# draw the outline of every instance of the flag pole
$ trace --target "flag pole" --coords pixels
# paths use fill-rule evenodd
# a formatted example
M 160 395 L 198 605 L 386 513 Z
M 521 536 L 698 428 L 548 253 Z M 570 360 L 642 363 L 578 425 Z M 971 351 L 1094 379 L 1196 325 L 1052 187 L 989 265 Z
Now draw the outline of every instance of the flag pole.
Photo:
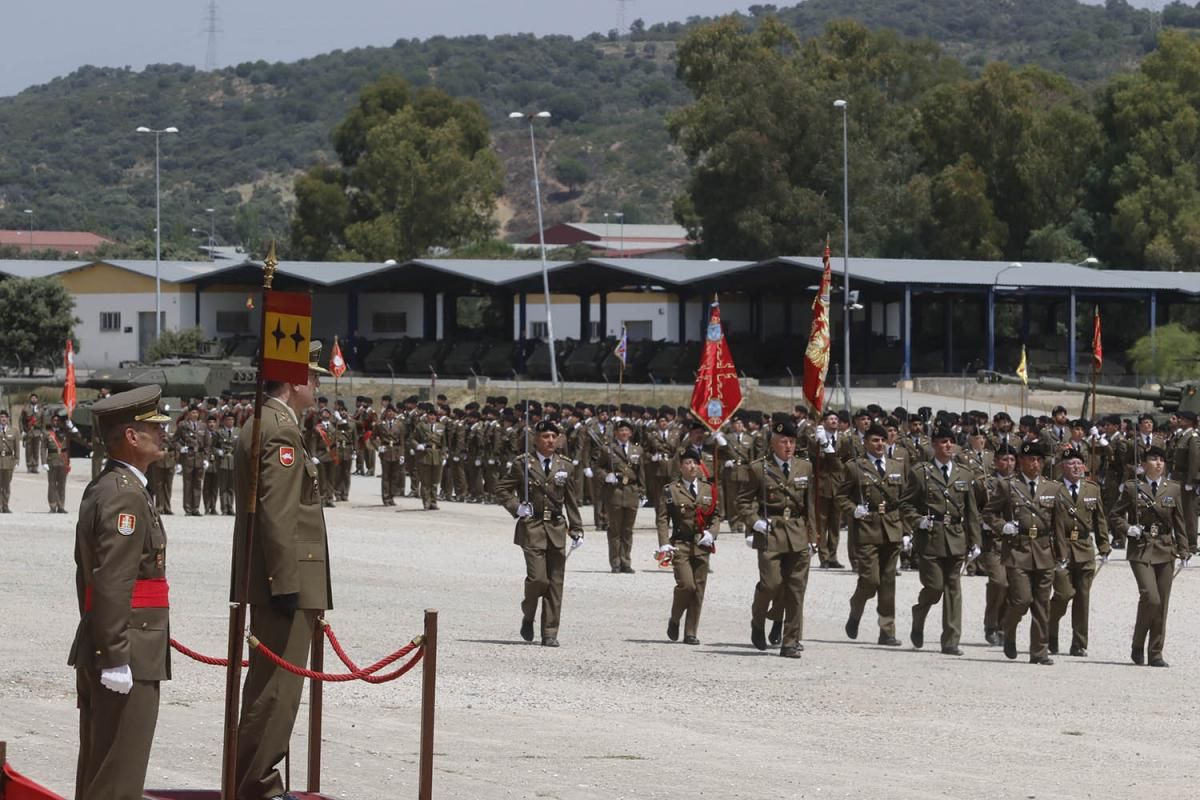
M 262 410 L 264 399 L 264 374 L 267 304 L 278 262 L 273 241 L 263 264 L 262 304 L 260 310 L 260 343 L 255 385 L 255 400 L 251 442 L 251 465 L 246 507 L 246 532 L 242 555 L 243 568 L 241 597 L 248 598 L 250 585 L 250 565 L 257 515 L 257 495 L 261 468 Z M 221 800 L 236 800 L 237 731 L 240 717 L 240 689 L 243 649 L 242 642 L 245 630 L 247 611 L 247 601 L 234 601 L 231 597 L 227 652 L 225 711 L 222 767 Z M 237 551 L 234 547 L 234 563 L 231 567 L 231 595 L 237 597 L 236 573 Z

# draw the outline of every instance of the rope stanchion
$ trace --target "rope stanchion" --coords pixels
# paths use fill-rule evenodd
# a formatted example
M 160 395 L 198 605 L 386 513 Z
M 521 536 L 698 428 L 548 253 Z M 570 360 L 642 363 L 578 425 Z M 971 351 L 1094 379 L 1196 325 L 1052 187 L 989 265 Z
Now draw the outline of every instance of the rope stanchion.
M 228 667 L 228 659 L 206 656 L 183 645 L 175 639 L 173 637 L 170 641 L 170 646 L 178 652 L 198 662 L 215 666 Z M 248 661 L 243 659 L 242 666 L 248 667 Z

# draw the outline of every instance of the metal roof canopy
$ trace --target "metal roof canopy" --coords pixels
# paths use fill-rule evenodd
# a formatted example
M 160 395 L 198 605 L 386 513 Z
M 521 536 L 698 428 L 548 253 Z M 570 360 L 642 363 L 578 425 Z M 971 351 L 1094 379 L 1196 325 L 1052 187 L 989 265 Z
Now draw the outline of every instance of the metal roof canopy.
M 550 288 L 552 293 L 590 294 L 597 292 L 611 292 L 626 289 L 642 289 L 655 286 L 681 293 L 704 289 L 718 276 L 741 268 L 751 263 L 743 261 L 695 261 L 676 259 L 597 258 L 558 265 L 550 270 Z M 540 275 L 511 284 L 511 288 L 518 291 L 534 291 L 541 288 Z

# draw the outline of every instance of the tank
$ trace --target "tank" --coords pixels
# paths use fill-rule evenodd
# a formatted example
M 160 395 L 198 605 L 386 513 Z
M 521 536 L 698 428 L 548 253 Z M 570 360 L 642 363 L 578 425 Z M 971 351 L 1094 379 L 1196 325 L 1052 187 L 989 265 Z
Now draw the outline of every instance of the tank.
M 1116 397 L 1153 403 L 1160 412 L 1173 413 L 1183 410 L 1188 410 L 1200 413 L 1200 384 L 1184 382 L 1164 385 L 1155 390 L 1102 384 L 1096 384 L 1095 391 L 1096 396 Z M 1029 378 L 1027 386 L 1032 390 L 1068 392 L 1080 392 L 1084 394 L 1081 416 L 1087 416 L 1090 411 L 1090 400 L 1093 389 L 1091 383 L 1066 381 L 1059 378 Z M 1019 385 L 1023 383 L 1020 377 L 989 371 L 981 371 L 976 375 L 979 383 Z

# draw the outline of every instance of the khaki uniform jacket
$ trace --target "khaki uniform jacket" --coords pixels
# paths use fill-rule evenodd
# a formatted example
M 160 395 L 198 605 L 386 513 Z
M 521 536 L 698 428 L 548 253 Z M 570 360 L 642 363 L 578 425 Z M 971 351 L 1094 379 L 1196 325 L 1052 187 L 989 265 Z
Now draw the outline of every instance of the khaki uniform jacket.
M 1172 462 L 1171 477 L 1182 484 L 1194 486 L 1200 478 L 1200 431 L 1194 428 L 1189 428 L 1182 431 L 1177 438 Z
M 177 457 L 177 463 L 183 466 L 185 470 L 201 468 L 208 446 L 208 432 L 203 423 L 184 420 L 177 425 L 173 439 L 176 445 Z
M 843 478 L 837 493 L 837 504 L 848 524 L 858 544 L 900 543 L 906 529 L 901 512 L 900 500 L 905 489 L 907 476 L 900 461 L 883 457 L 885 476 L 880 476 L 877 468 L 870 455 L 845 463 Z M 871 513 L 861 519 L 855 519 L 854 512 L 859 503 L 866 505 Z
M 955 462 L 971 470 L 975 475 L 977 479 L 991 474 L 994 470 L 994 453 L 988 450 L 980 451 L 975 451 L 967 449 L 962 449 L 955 455 Z
M 83 437 L 76 431 L 69 430 L 66 426 L 58 427 L 51 425 L 45 429 L 45 453 L 46 463 L 52 466 L 70 467 L 69 459 L 70 441 L 84 442 Z
M 166 534 L 148 493 L 130 467 L 110 460 L 98 478 L 87 487 L 80 505 L 75 548 L 77 598 L 80 620 L 68 660 L 71 666 L 88 665 L 97 671 L 129 664 L 134 680 L 159 681 L 171 678 L 169 608 L 131 608 L 135 580 L 166 578 Z M 86 596 L 91 589 L 91 610 L 86 610 Z
M 1063 483 L 1038 476 L 1035 491 L 1031 494 L 1028 479 L 1019 471 L 1001 481 L 984 514 L 984 519 L 1002 543 L 1001 549 L 1003 563 L 1007 566 L 1028 571 L 1052 569 L 1062 556 L 1057 539 L 1053 534 L 1055 509 L 1059 504 L 1059 493 L 1063 488 Z M 1015 522 L 1019 532 L 1013 536 L 1004 536 L 1001 531 L 1006 522 Z
M 391 463 L 400 461 L 404 455 L 406 432 L 405 422 L 399 417 L 394 417 L 390 420 L 386 419 L 374 422 L 372 433 L 372 440 L 380 460 Z
M 225 471 L 232 471 L 235 467 L 234 453 L 239 435 L 239 430 L 235 428 L 228 428 L 220 427 L 212 437 L 213 462 L 218 470 Z
M 1058 540 L 1058 552 L 1074 563 L 1084 563 L 1093 561 L 1097 554 L 1108 554 L 1111 550 L 1108 521 L 1101 496 L 1100 485 L 1084 478 L 1078 486 L 1076 500 L 1072 500 L 1069 486 L 1064 481 L 1059 505 L 1054 518 L 1054 532 Z
M 1011 430 L 1005 433 L 997 431 L 992 431 L 988 436 L 988 441 L 990 449 L 994 452 L 1006 444 L 1012 447 L 1019 452 L 1021 441 L 1020 435 L 1015 431 Z
M 309 453 L 321 463 L 334 462 L 337 458 L 336 429 L 331 420 L 327 425 L 321 421 L 314 421 L 307 432 L 306 441 L 306 447 Z
M 1139 538 L 1128 538 L 1126 542 L 1126 560 L 1133 563 L 1156 564 L 1184 557 L 1188 551 L 1182 504 L 1182 486 L 1177 482 L 1164 478 L 1160 480 L 1157 494 L 1153 494 L 1150 484 L 1144 477 L 1124 483 L 1110 518 L 1110 524 L 1124 537 L 1130 525 L 1137 524 L 1143 529 Z
M 418 465 L 427 466 L 441 466 L 445 456 L 444 450 L 446 439 L 446 425 L 440 421 L 432 423 L 423 420 L 417 423 L 411 439 L 411 445 L 421 444 L 425 446 L 423 450 L 414 450 L 414 457 Z
M 699 475 L 696 480 L 697 492 L 694 498 L 691 493 L 689 483 L 681 477 L 664 486 L 661 503 L 656 504 L 656 524 L 659 547 L 672 542 L 694 543 L 707 530 L 711 530 L 715 542 L 717 535 L 715 529 L 720 522 L 719 505 L 714 500 L 713 484 Z M 705 523 L 703 529 L 697 525 L 697 509 L 701 510 Z
M 606 481 L 608 474 L 614 474 L 618 481 L 614 484 L 605 483 L 606 489 L 609 493 L 607 501 L 610 506 L 624 508 L 638 508 L 646 492 L 644 476 L 644 459 L 641 447 L 631 442 L 626 445 L 627 451 L 623 451 L 619 442 L 613 441 L 607 449 L 598 452 L 593 474 Z
M 519 546 L 542 550 L 553 548 L 565 551 L 568 536 L 583 537 L 583 522 L 579 511 L 578 492 L 574 478 L 574 466 L 569 458 L 556 454 L 552 455 L 550 473 L 546 474 L 540 455 L 535 454 L 517 456 L 508 470 L 497 483 L 496 490 L 499 504 L 506 508 L 513 517 L 517 517 L 518 507 L 524 500 L 526 468 L 528 462 L 528 497 L 533 509 L 533 516 L 527 520 L 518 519 L 513 542 Z
M 899 443 L 909 451 L 909 459 L 912 464 L 933 460 L 933 449 L 931 439 L 925 433 L 915 434 L 909 433 L 899 436 Z
M 18 464 L 20 455 L 20 436 L 18 430 L 11 424 L 0 432 L 0 470 L 14 470 Z
M 750 465 L 754 458 L 754 438 L 751 434 L 744 432 L 740 434 L 730 432 L 725 434 L 727 444 L 718 450 L 723 473 L 729 473 L 732 479 L 741 482 L 749 479 Z M 726 461 L 734 461 L 733 467 L 726 469 L 724 465 Z
M 866 456 L 866 450 L 864 437 L 860 435 L 857 429 L 851 429 L 840 433 L 836 449 L 838 457 L 844 462 L 848 462 Z
M 39 404 L 36 408 L 26 407 L 20 414 L 20 425 L 23 435 L 38 438 L 44 435 L 44 430 L 49 425 L 47 411 L 45 405 Z
M 242 426 L 235 450 L 236 518 L 234 536 L 233 600 L 265 605 L 273 595 L 299 594 L 299 609 L 332 609 L 330 570 L 327 559 L 328 547 L 317 469 L 304 449 L 301 430 L 290 409 L 277 399 L 269 398 L 263 405 L 261 425 L 261 455 L 257 466 L 252 459 L 252 425 Z M 258 503 L 249 569 L 249 594 L 243 594 L 246 566 L 243 555 L 248 528 L 248 507 L 251 471 L 261 467 L 258 489 Z
M 768 553 L 799 552 L 819 543 L 819 530 L 816 519 L 816 499 L 812 465 L 805 460 L 793 457 L 789 463 L 789 473 L 786 479 L 776 459 L 772 455 L 752 463 L 748 481 L 740 487 L 738 502 L 739 513 L 751 526 L 759 520 L 765 520 L 770 524 L 767 533 L 753 532 L 754 548 Z
M 920 554 L 929 557 L 948 557 L 965 556 L 971 546 L 981 546 L 981 521 L 974 492 L 974 473 L 961 465 L 953 464 L 947 481 L 939 465 L 932 460 L 916 464 L 910 471 L 905 490 L 901 497 L 901 510 L 906 524 L 914 533 L 914 550 Z M 927 516 L 931 519 L 932 526 L 925 531 L 919 527 L 920 518 Z
M 808 460 L 815 465 L 819 462 L 819 498 L 824 499 L 836 499 L 837 488 L 842 482 L 845 464 L 837 452 L 841 438 L 845 434 L 840 434 L 833 453 L 825 452 L 814 436 L 807 440 L 809 456 Z M 765 458 L 769 460 L 772 456 L 768 454 Z
M 660 478 L 666 478 L 674 473 L 681 444 L 678 432 L 669 427 L 662 432 L 657 427 L 645 430 L 642 437 L 642 448 L 648 460 L 646 469 L 648 473 Z
M 1043 428 L 1039 431 L 1038 438 L 1044 448 L 1045 454 L 1043 458 L 1043 474 L 1049 476 L 1056 476 L 1055 467 L 1062 454 L 1064 447 L 1071 444 L 1071 430 L 1068 424 L 1060 428 L 1054 424 Z

